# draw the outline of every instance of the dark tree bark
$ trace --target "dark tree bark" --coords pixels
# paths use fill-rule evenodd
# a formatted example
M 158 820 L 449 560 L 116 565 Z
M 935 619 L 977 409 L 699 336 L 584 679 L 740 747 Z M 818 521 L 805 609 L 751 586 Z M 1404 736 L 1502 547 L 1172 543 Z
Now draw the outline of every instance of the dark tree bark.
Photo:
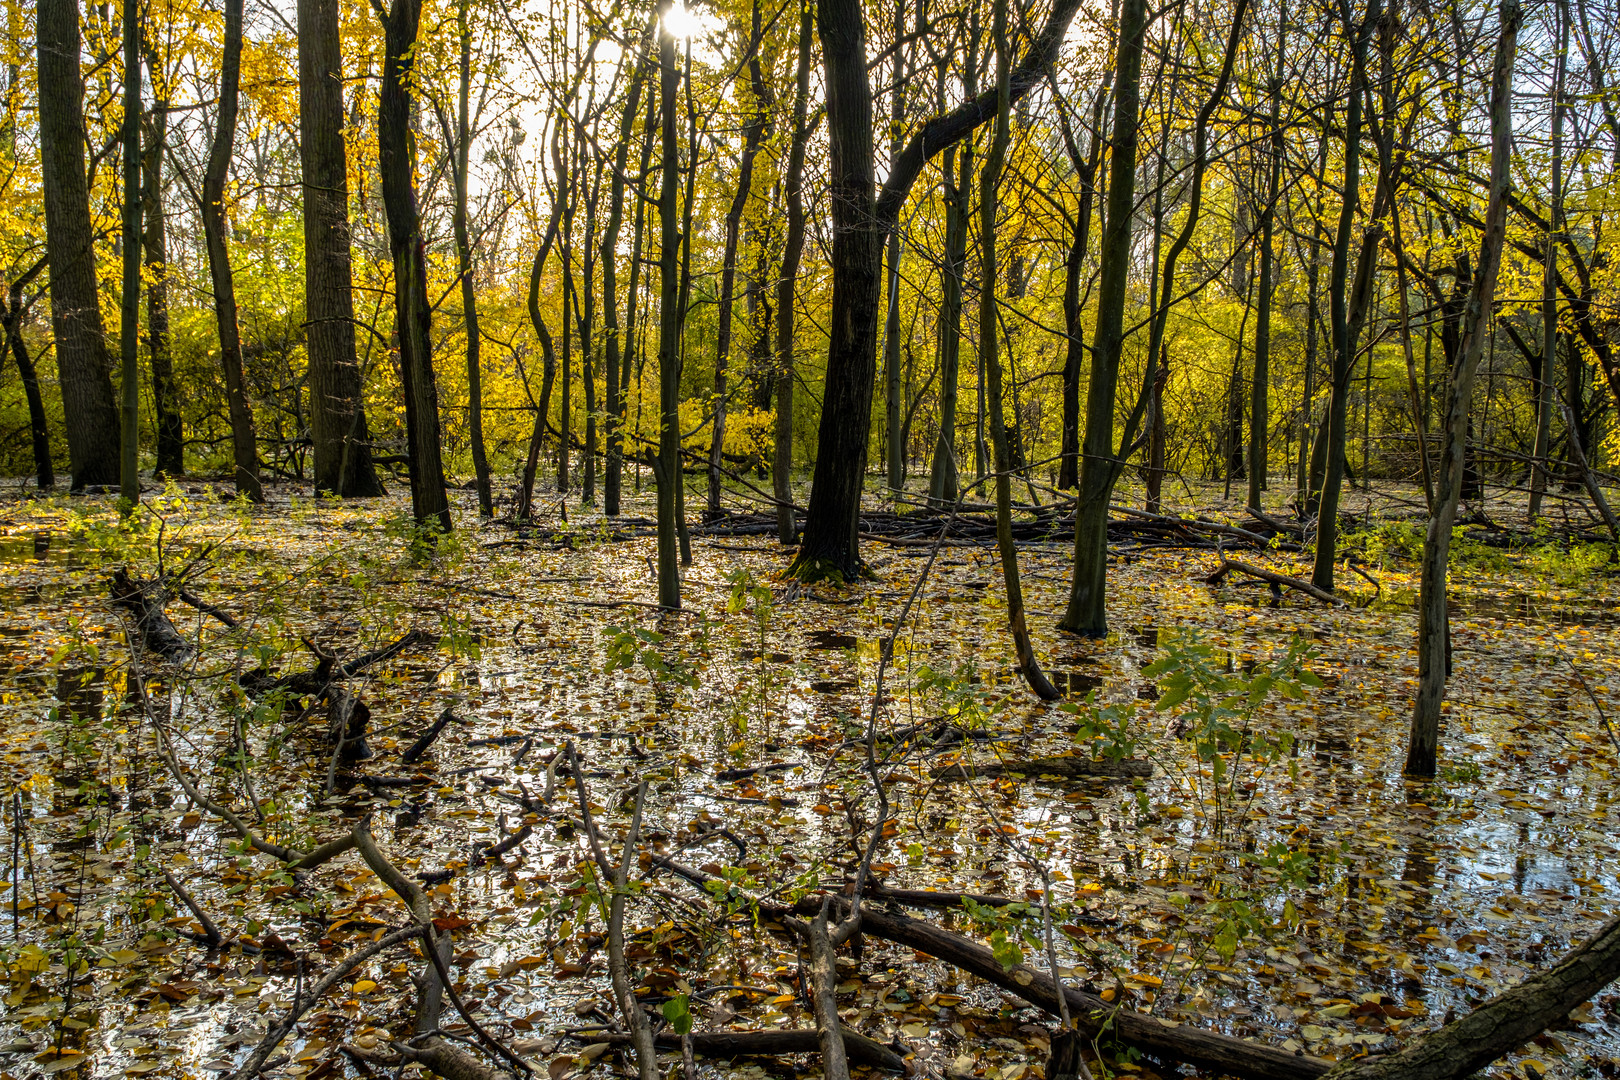
M 299 146 L 303 182 L 308 376 L 315 490 L 346 497 L 369 497 L 384 494 L 373 462 L 362 394 L 362 376 L 357 359 L 352 282 L 347 170 L 343 132 L 344 114 L 337 0 L 298 0 L 300 137 Z
M 899 289 L 902 246 L 900 230 L 894 227 L 887 236 L 885 287 L 886 295 L 883 358 L 885 397 L 885 439 L 887 483 L 892 491 L 903 489 L 905 478 L 905 441 L 903 435 L 903 417 L 905 405 L 901 366 Z M 901 125 L 904 114 L 906 49 L 902 44 L 906 39 L 905 0 L 890 0 L 893 17 L 893 48 L 890 93 L 890 138 L 889 153 L 892 161 L 901 151 Z
M 1551 421 L 1555 399 L 1555 367 L 1558 333 L 1557 279 L 1558 275 L 1557 234 L 1563 219 L 1563 104 L 1565 65 L 1569 33 L 1568 5 L 1560 3 L 1555 9 L 1559 35 L 1554 70 L 1551 130 L 1548 227 L 1545 239 L 1546 253 L 1543 269 L 1542 317 L 1542 349 L 1539 378 L 1533 380 L 1536 400 L 1536 431 L 1532 454 L 1537 460 L 1532 469 L 1529 514 L 1532 523 L 1540 518 L 1543 500 L 1550 472 L 1543 464 L 1551 449 Z
M 453 528 L 442 470 L 437 388 L 431 355 L 430 310 L 426 289 L 426 263 L 415 188 L 416 147 L 411 122 L 410 84 L 421 11 L 421 0 L 394 0 L 386 13 L 375 0 L 385 35 L 385 53 L 378 112 L 379 168 L 393 265 L 397 338 L 404 393 L 413 514 L 418 525 L 446 532 Z
M 1092 106 L 1088 152 L 1082 156 L 1069 128 L 1066 117 L 1061 117 L 1065 142 L 1080 188 L 1080 195 L 1065 261 L 1063 304 L 1066 337 L 1064 366 L 1062 372 L 1062 415 L 1058 486 L 1060 490 L 1072 490 L 1078 485 L 1080 429 L 1079 387 L 1086 356 L 1081 291 L 1091 232 L 1091 219 L 1096 196 L 1096 175 L 1101 160 L 1103 115 L 1110 92 L 1112 71 L 1107 71 Z
M 72 490 L 119 482 L 120 415 L 112 390 L 108 349 L 99 305 L 85 160 L 84 87 L 82 76 L 79 7 L 76 0 L 54 0 L 37 6 L 39 109 L 39 133 L 53 326 L 69 453 Z
M 518 521 L 529 521 L 533 515 L 533 494 L 541 451 L 549 419 L 549 408 L 557 366 L 553 340 L 541 309 L 540 294 L 544 266 L 557 235 L 561 214 L 562 204 L 560 199 L 554 199 L 550 219 L 531 266 L 527 302 L 529 318 L 541 345 L 542 359 L 542 377 L 541 392 L 535 407 L 534 425 L 528 447 L 515 515 Z
M 25 282 L 21 277 L 9 286 L 6 307 L 1 313 L 7 346 L 16 364 L 25 393 L 29 414 L 30 439 L 37 485 L 41 490 L 53 487 L 55 480 L 50 451 L 47 418 L 37 371 L 22 332 L 22 325 L 27 315 L 28 305 L 23 298 Z M 30 279 L 43 267 L 41 263 L 25 276 Z
M 1124 309 L 1129 273 L 1138 140 L 1141 64 L 1147 21 L 1146 0 L 1126 0 L 1122 3 L 1115 81 L 1116 86 L 1106 218 L 1101 248 L 1098 311 L 1093 337 L 1092 368 L 1088 390 L 1086 424 L 1076 506 L 1076 552 L 1067 611 L 1060 625 L 1067 630 L 1095 637 L 1106 633 L 1107 507 L 1115 476 L 1114 416 L 1115 400 L 1124 335 Z
M 775 444 L 773 448 L 773 493 L 776 503 L 778 540 L 784 545 L 792 544 L 797 534 L 792 496 L 795 317 L 795 296 L 805 230 L 803 178 L 808 132 L 807 116 L 812 47 L 814 27 L 811 0 L 802 0 L 791 139 L 785 182 L 787 221 L 781 270 L 777 286 L 777 341 L 778 359 L 775 377 Z
M 834 232 L 831 260 L 833 285 L 829 327 L 828 363 L 815 472 L 800 551 L 788 573 L 808 582 L 835 575 L 848 582 L 864 573 L 858 545 L 858 516 L 870 435 L 883 237 L 897 225 L 900 211 L 925 163 L 995 115 L 996 93 L 980 93 L 959 107 L 925 122 L 891 163 L 889 174 L 875 200 L 871 88 L 867 77 L 863 9 L 858 0 L 817 0 L 818 28 L 822 43 L 830 153 L 829 186 Z M 1058 53 L 1081 0 L 1058 0 L 1009 80 L 1009 99 L 1016 104 L 1041 78 Z
M 141 221 L 142 217 L 140 124 L 141 112 L 140 6 L 138 0 L 122 0 L 122 37 L 124 68 L 124 113 L 121 132 L 123 157 L 122 262 L 120 347 L 121 361 L 121 422 L 120 487 L 122 503 L 127 513 L 140 498 L 139 457 L 139 322 L 141 275 Z
M 1504 0 L 1500 7 L 1502 27 L 1494 58 L 1491 105 L 1492 135 L 1489 195 L 1477 271 L 1465 313 L 1465 334 L 1448 379 L 1435 502 L 1429 518 L 1420 573 L 1419 630 L 1419 678 L 1404 772 L 1411 777 L 1432 778 L 1436 772 L 1439 730 L 1448 670 L 1447 656 L 1449 639 L 1447 577 L 1452 531 L 1461 494 L 1474 378 L 1487 340 L 1506 230 L 1506 200 L 1511 179 L 1512 113 L 1511 91 L 1516 44 L 1523 13 L 1515 0 Z
M 1282 80 L 1280 72 L 1285 28 L 1279 27 L 1278 68 L 1268 83 L 1270 150 L 1267 162 L 1267 181 L 1260 221 L 1258 286 L 1254 360 L 1250 399 L 1249 434 L 1247 459 L 1248 487 L 1247 506 L 1262 510 L 1262 496 L 1268 485 L 1269 379 L 1274 251 L 1273 233 L 1276 205 L 1279 197 L 1282 159 L 1284 151 L 1280 114 Z
M 680 169 L 677 138 L 677 102 L 681 74 L 677 67 L 675 38 L 669 25 L 673 0 L 661 0 L 659 40 L 661 181 L 658 202 L 660 226 L 660 281 L 658 353 L 660 396 L 659 442 L 656 463 L 657 495 L 657 581 L 659 606 L 677 610 L 681 604 L 680 556 L 677 533 L 678 493 L 683 483 L 680 463 L 679 398 L 680 276 L 678 263 L 681 241 L 677 201 Z
M 168 126 L 167 82 L 155 51 L 147 49 L 147 65 L 152 73 L 154 98 L 142 161 L 143 243 L 147 284 L 147 343 L 149 351 L 156 430 L 156 474 L 159 478 L 177 476 L 184 472 L 183 421 L 173 373 L 168 292 L 169 284 L 166 225 L 162 200 L 162 170 Z
M 202 217 L 229 414 L 236 492 L 252 501 L 262 502 L 253 413 L 245 382 L 238 314 L 226 238 L 228 223 L 224 205 L 225 191 L 233 152 L 239 105 L 240 64 L 242 48 L 243 0 L 224 0 L 225 24 L 218 107 L 214 136 L 202 184 Z

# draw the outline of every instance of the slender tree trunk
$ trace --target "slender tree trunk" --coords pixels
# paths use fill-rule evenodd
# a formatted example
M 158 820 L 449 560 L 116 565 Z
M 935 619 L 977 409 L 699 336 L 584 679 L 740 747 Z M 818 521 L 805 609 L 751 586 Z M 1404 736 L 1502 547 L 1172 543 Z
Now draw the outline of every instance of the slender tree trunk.
M 8 305 L 3 314 L 6 344 L 16 364 L 24 390 L 29 413 L 30 437 L 37 487 L 42 490 L 51 488 L 56 480 L 50 453 L 48 423 L 37 371 L 22 332 L 22 325 L 27 313 L 21 282 L 13 282 L 8 291 Z
M 1090 637 L 1106 634 L 1107 512 L 1115 477 L 1114 411 L 1124 335 L 1124 310 L 1130 270 L 1139 125 L 1141 63 L 1148 18 L 1146 0 L 1122 0 L 1115 80 L 1116 90 L 1105 225 L 1102 238 L 1098 310 L 1093 337 L 1092 368 L 1088 391 L 1086 424 L 1076 506 L 1076 551 L 1068 606 L 1061 627 Z
M 454 197 L 453 222 L 466 342 L 466 367 L 468 398 L 468 425 L 480 517 L 494 517 L 490 471 L 484 443 L 480 330 L 469 228 L 469 158 L 471 139 L 470 101 L 472 28 L 469 18 L 469 0 L 457 0 L 457 28 L 459 40 L 458 105 L 453 164 Z
M 902 434 L 904 403 L 899 335 L 900 328 L 899 291 L 902 244 L 899 228 L 889 231 L 886 250 L 884 354 L 886 461 L 887 484 L 893 492 L 904 488 L 905 472 L 905 448 Z M 890 0 L 892 7 L 894 44 L 890 96 L 890 159 L 896 158 L 902 149 L 900 133 L 904 112 L 905 26 L 906 0 Z
M 753 110 L 743 125 L 744 144 L 739 163 L 736 188 L 725 219 L 725 241 L 720 284 L 714 377 L 713 423 L 708 466 L 706 512 L 716 516 L 720 511 L 721 471 L 727 414 L 728 380 L 732 342 L 732 320 L 737 257 L 742 218 L 751 195 L 755 159 L 768 130 L 769 113 L 762 70 L 758 56 L 761 38 L 761 0 L 752 0 L 752 27 L 746 46 Z
M 421 11 L 421 0 L 394 0 L 384 20 L 385 54 L 378 115 L 379 167 L 394 276 L 396 330 L 403 381 L 413 514 L 418 526 L 450 532 L 452 524 L 442 465 L 436 378 L 432 362 L 430 326 L 431 313 L 426 290 L 426 260 L 415 187 L 416 149 L 412 125 L 410 92 Z
M 1344 172 L 1341 209 L 1334 243 L 1329 285 L 1333 352 L 1331 397 L 1328 411 L 1322 488 L 1319 503 L 1315 560 L 1312 583 L 1324 591 L 1332 591 L 1338 531 L 1338 511 L 1344 471 L 1347 424 L 1347 401 L 1356 348 L 1351 299 L 1347 294 L 1352 229 L 1360 200 L 1360 146 L 1368 41 L 1380 15 L 1382 0 L 1370 0 L 1366 17 L 1359 26 L 1345 25 L 1346 32 L 1351 35 L 1352 65 L 1344 131 Z M 1362 296 L 1363 274 L 1370 281 L 1376 250 L 1364 243 L 1357 269 L 1356 295 Z M 1368 238 L 1377 239 L 1371 228 Z
M 943 165 L 945 213 L 945 256 L 940 272 L 942 293 L 939 323 L 941 385 L 939 429 L 930 472 L 929 500 L 938 508 L 956 501 L 959 490 L 959 472 L 956 451 L 956 422 L 959 403 L 959 385 L 961 346 L 961 313 L 967 238 L 967 222 L 973 187 L 972 161 L 973 148 L 971 136 L 947 150 Z M 970 97 L 976 95 L 978 70 L 978 23 L 974 18 L 963 65 L 964 88 Z M 945 64 L 939 70 L 938 100 L 943 112 L 946 101 Z
M 1533 524 L 1541 515 L 1543 499 L 1550 472 L 1545 463 L 1551 449 L 1551 420 L 1555 402 L 1557 322 L 1558 231 L 1562 226 L 1563 206 L 1563 92 L 1569 32 L 1569 20 L 1565 5 L 1561 3 L 1555 8 L 1558 27 L 1558 50 L 1555 61 L 1551 126 L 1551 166 L 1549 208 L 1543 274 L 1542 311 L 1542 352 L 1540 378 L 1536 382 L 1537 399 L 1536 424 L 1528 515 Z
M 802 0 L 791 139 L 785 182 L 787 220 L 781 271 L 777 286 L 777 341 L 778 359 L 775 380 L 775 445 L 773 449 L 773 492 L 776 502 L 778 540 L 784 545 L 793 544 L 796 534 L 791 487 L 793 434 L 795 319 L 795 296 L 805 230 L 803 178 L 808 132 L 807 116 L 814 22 L 811 0 Z
M 584 195 L 586 214 L 581 279 L 581 296 L 575 296 L 575 312 L 579 335 L 581 362 L 581 379 L 585 409 L 585 438 L 582 459 L 582 480 L 581 503 L 586 506 L 593 506 L 596 501 L 598 433 L 596 389 L 596 344 L 594 336 L 594 285 L 596 249 L 589 241 L 595 234 L 596 211 L 600 195 L 601 165 L 600 160 L 589 189 Z M 582 144 L 580 157 L 585 156 Z
M 162 169 L 168 127 L 167 86 L 155 52 L 148 50 L 147 63 L 153 75 L 154 102 L 142 159 L 143 239 L 147 309 L 147 345 L 149 350 L 156 432 L 156 475 L 161 478 L 178 476 L 184 473 L 183 420 L 173 373 L 168 292 L 169 284 L 166 225 L 162 201 Z
M 619 237 L 623 218 L 625 188 L 624 177 L 631 140 L 638 117 L 650 50 L 656 31 L 656 23 L 650 23 L 632 65 L 609 182 L 609 211 L 601 242 L 606 390 L 605 431 L 604 511 L 610 517 L 620 515 L 623 459 L 623 422 L 626 388 L 624 374 L 620 327 L 618 311 L 617 271 Z M 637 266 L 632 261 L 632 281 L 630 292 L 634 294 Z M 633 246 L 639 246 L 639 230 Z
M 533 494 L 542 446 L 549 419 L 549 410 L 557 366 L 553 340 L 541 309 L 540 294 L 544 265 L 556 238 L 561 214 L 561 200 L 554 200 L 550 219 L 531 266 L 528 295 L 528 311 L 531 323 L 541 344 L 543 370 L 541 391 L 536 407 L 534 424 L 528 447 L 515 517 L 520 521 L 527 521 L 533 518 Z
M 669 23 L 674 0 L 661 0 L 659 40 L 661 178 L 658 202 L 660 225 L 660 284 L 659 327 L 660 419 L 657 464 L 657 577 L 659 606 L 673 610 L 681 607 L 681 581 L 677 531 L 678 491 L 682 483 L 679 420 L 679 327 L 680 283 L 678 260 L 681 244 L 677 201 L 680 172 L 677 137 L 677 102 L 681 76 L 676 64 L 676 43 Z
M 305 285 L 311 430 L 315 490 L 345 497 L 377 497 L 384 492 L 373 461 L 356 346 L 347 163 L 343 132 L 344 118 L 338 0 L 298 0 L 300 152 L 304 199 Z
M 558 242 L 562 277 L 561 344 L 558 457 L 556 487 L 559 494 L 567 493 L 569 486 L 572 428 L 572 356 L 575 301 L 572 266 L 575 199 L 577 180 L 573 170 L 577 167 L 577 156 L 570 156 L 566 182 L 560 169 L 557 196 L 563 204 L 562 224 Z
M 1440 724 L 1447 673 L 1448 615 L 1446 593 L 1450 542 L 1461 490 L 1473 383 L 1489 329 L 1506 228 L 1512 134 L 1511 92 L 1515 50 L 1522 14 L 1516 0 L 1504 0 L 1500 7 L 1501 31 L 1494 58 L 1491 105 L 1492 134 L 1489 194 L 1477 272 L 1465 311 L 1466 332 L 1448 378 L 1439 475 L 1435 503 L 1426 534 L 1420 580 L 1419 623 L 1419 684 L 1414 706 L 1405 774 L 1426 779 L 1435 775 Z
M 1276 206 L 1280 191 L 1281 167 L 1284 150 L 1280 114 L 1280 105 L 1283 82 L 1280 73 L 1286 17 L 1279 27 L 1278 70 L 1268 82 L 1270 144 L 1266 197 L 1260 224 L 1259 290 L 1253 373 L 1251 389 L 1248 459 L 1248 507 L 1261 511 L 1263 494 L 1268 485 L 1269 379 L 1274 254 L 1273 249 L 1273 230 Z
M 998 187 L 1010 134 L 1010 98 L 1007 17 L 1008 0 L 997 0 L 993 17 L 992 40 L 995 45 L 997 105 L 993 139 L 980 179 L 981 288 L 979 310 L 979 357 L 986 373 L 989 396 L 989 423 L 995 458 L 996 534 L 1007 598 L 1009 624 L 1015 646 L 1018 669 L 1036 695 L 1046 701 L 1061 697 L 1044 674 L 1035 655 L 1025 615 L 1016 543 L 1012 534 L 1011 503 L 1012 464 L 1004 414 L 1004 399 L 997 314 L 997 289 L 996 217 L 998 206 Z
M 38 40 L 39 137 L 46 224 L 52 318 L 73 490 L 118 483 L 120 466 L 120 412 L 113 393 L 107 344 L 99 303 L 85 158 L 84 92 L 78 3 L 74 0 L 53 0 L 35 7 Z
M 263 502 L 257 454 L 253 411 L 246 387 L 234 281 L 227 246 L 228 221 L 224 200 L 234 146 L 239 104 L 240 63 L 242 48 L 243 0 L 224 0 L 225 26 L 216 127 L 202 186 L 202 217 L 231 429 L 236 493 L 254 502 Z
M 124 72 L 123 161 L 122 267 L 120 343 L 121 359 L 121 439 L 120 472 L 121 503 L 125 513 L 132 512 L 140 497 L 139 458 L 139 322 L 141 275 L 141 223 L 142 217 L 140 124 L 141 112 L 140 6 L 138 0 L 122 0 L 122 27 Z
M 1112 73 L 1104 72 L 1104 81 L 1093 104 L 1087 156 L 1082 159 L 1072 139 L 1066 138 L 1080 185 L 1080 194 L 1071 241 L 1066 257 L 1063 303 L 1066 336 L 1064 365 L 1062 375 L 1062 420 L 1058 485 L 1060 490 L 1072 490 L 1078 485 L 1079 469 L 1080 421 L 1079 395 L 1080 377 L 1086 361 L 1081 290 L 1091 233 L 1091 220 L 1096 194 L 1095 180 L 1100 163 L 1102 147 L 1101 126 Z

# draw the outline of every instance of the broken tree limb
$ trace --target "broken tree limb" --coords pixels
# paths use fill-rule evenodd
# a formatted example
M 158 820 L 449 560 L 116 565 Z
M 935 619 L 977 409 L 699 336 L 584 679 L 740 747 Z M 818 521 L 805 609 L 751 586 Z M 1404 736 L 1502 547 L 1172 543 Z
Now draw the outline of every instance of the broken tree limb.
M 245 1063 L 231 1076 L 230 1080 L 252 1080 L 257 1077 L 269 1056 L 293 1028 L 301 1016 L 316 1004 L 328 991 L 360 966 L 386 950 L 421 935 L 420 927 L 413 925 L 404 929 L 395 931 L 352 953 L 332 969 L 306 993 L 297 994 L 286 1015 L 268 1030 Z
M 850 1076 L 845 1034 L 837 1012 L 836 993 L 836 954 L 829 928 L 830 896 L 824 899 L 819 910 L 811 920 L 807 937 L 811 956 L 810 974 L 813 987 L 812 1000 L 825 1080 L 849 1080 Z
M 234 629 L 240 625 L 238 620 L 219 607 L 203 600 L 188 589 L 182 586 L 176 593 L 178 599 L 199 611 L 210 616 L 229 629 Z
M 1071 778 L 1088 777 L 1122 778 L 1133 777 L 1150 778 L 1153 774 L 1153 763 L 1140 759 L 1091 759 L 1083 757 L 1048 757 L 1019 761 L 977 763 L 957 763 L 936 767 L 930 774 L 933 779 L 942 780 L 1002 776 L 1016 773 L 1030 776 L 1053 775 Z
M 306 639 L 305 643 L 318 657 L 318 665 L 309 671 L 273 677 L 261 669 L 245 673 L 237 680 L 245 689 L 260 695 L 277 690 L 285 690 L 296 696 L 323 695 L 332 683 L 352 678 L 374 665 L 392 658 L 415 646 L 435 642 L 434 636 L 424 631 L 413 629 L 392 642 L 339 664 L 334 656 Z
M 687 1037 L 695 1054 L 715 1059 L 821 1053 L 817 1031 L 805 1030 L 782 1030 L 691 1032 Z M 893 1049 L 864 1035 L 845 1029 L 842 1035 L 849 1062 L 897 1073 L 905 1071 L 905 1058 Z M 622 1033 L 593 1033 L 580 1038 L 618 1045 L 630 1045 L 630 1036 Z M 682 1037 L 666 1032 L 653 1036 L 658 1050 L 680 1051 Z
M 1458 1080 L 1472 1075 L 1499 1057 L 1535 1037 L 1620 976 L 1620 916 L 1609 920 L 1594 936 L 1565 955 L 1557 964 L 1491 999 L 1472 1012 L 1391 1054 L 1343 1062 L 1326 1075 L 1333 1080 Z
M 403 753 L 400 760 L 407 764 L 415 763 L 432 744 L 448 724 L 457 720 L 450 709 L 446 708 L 429 728 Z
M 205 943 L 211 946 L 219 945 L 224 939 L 217 926 L 189 893 L 184 888 L 169 870 L 165 869 L 162 875 L 170 888 L 192 913 L 203 928 Z
M 143 646 L 146 650 L 167 660 L 185 659 L 195 650 L 177 630 L 164 611 L 168 596 L 161 581 L 149 581 L 131 575 L 125 566 L 113 571 L 110 589 L 112 604 L 132 614 Z
M 1309 582 L 1272 571 L 1245 562 L 1223 558 L 1219 566 L 1204 579 L 1210 584 L 1217 585 L 1230 573 L 1237 572 L 1264 581 L 1275 586 L 1290 588 L 1332 605 L 1345 605 L 1346 601 L 1332 593 L 1320 588 Z
M 1253 1080 L 1313 1080 L 1329 1071 L 1331 1062 L 1260 1043 L 1177 1024 L 1121 1008 L 1087 992 L 1071 987 L 1063 988 L 1076 1027 L 1092 1038 L 1111 1036 L 1150 1054 Z M 1059 1014 L 1057 991 L 1049 974 L 1023 964 L 1005 969 L 988 947 L 928 923 L 876 911 L 868 906 L 863 911 L 863 932 L 907 946 L 972 973 L 1053 1014 Z M 796 905 L 801 914 L 819 905 L 808 898 Z

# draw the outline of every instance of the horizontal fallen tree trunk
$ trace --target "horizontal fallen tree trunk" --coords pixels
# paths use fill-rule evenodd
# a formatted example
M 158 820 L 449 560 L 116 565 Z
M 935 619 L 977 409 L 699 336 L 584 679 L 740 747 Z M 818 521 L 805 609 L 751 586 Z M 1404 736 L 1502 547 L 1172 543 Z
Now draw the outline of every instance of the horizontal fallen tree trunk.
M 161 581 L 151 581 L 132 576 L 126 567 L 113 570 L 111 585 L 111 598 L 114 606 L 129 612 L 134 618 L 141 643 L 146 650 L 167 660 L 184 659 L 193 653 L 194 649 L 178 631 L 164 610 L 168 598 L 167 591 Z
M 798 1054 L 821 1054 L 818 1031 L 809 1029 L 709 1032 L 691 1032 L 689 1036 L 695 1054 L 717 1059 Z M 905 1059 L 899 1052 L 845 1027 L 842 1032 L 846 1053 L 851 1064 L 868 1066 L 893 1072 L 905 1072 Z M 628 1034 L 603 1032 L 600 1036 L 586 1033 L 575 1036 L 583 1040 L 628 1046 L 632 1043 Z M 659 1050 L 681 1051 L 682 1037 L 667 1032 L 653 1036 Z
M 1153 775 L 1153 763 L 1140 759 L 1092 759 L 1081 757 L 1047 757 L 1028 760 L 984 763 L 958 763 L 937 767 L 930 774 L 933 779 L 966 779 L 1021 774 L 1032 776 L 1053 775 L 1070 778 L 1089 777 L 1120 778 L 1138 777 L 1149 778 Z
M 1595 936 L 1566 954 L 1555 966 L 1494 997 L 1470 1013 L 1391 1054 L 1353 1060 L 1340 1065 L 1327 1074 L 1333 1080 L 1460 1080 L 1477 1072 L 1502 1055 L 1526 1043 L 1620 976 L 1620 916 L 1607 922 Z
M 1206 577 L 1206 583 L 1219 585 L 1229 573 L 1240 573 L 1266 582 L 1274 586 L 1290 588 L 1332 605 L 1344 605 L 1346 601 L 1332 593 L 1322 589 L 1307 581 L 1275 572 L 1237 560 L 1223 559 L 1218 567 Z

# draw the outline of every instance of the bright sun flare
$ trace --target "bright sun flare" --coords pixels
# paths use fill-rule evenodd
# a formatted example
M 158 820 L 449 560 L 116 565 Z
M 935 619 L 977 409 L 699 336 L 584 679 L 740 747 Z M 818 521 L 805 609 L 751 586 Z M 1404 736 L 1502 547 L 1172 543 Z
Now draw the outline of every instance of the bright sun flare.
M 677 38 L 686 38 L 698 29 L 698 21 L 695 15 L 680 3 L 675 3 L 666 17 L 669 31 Z

